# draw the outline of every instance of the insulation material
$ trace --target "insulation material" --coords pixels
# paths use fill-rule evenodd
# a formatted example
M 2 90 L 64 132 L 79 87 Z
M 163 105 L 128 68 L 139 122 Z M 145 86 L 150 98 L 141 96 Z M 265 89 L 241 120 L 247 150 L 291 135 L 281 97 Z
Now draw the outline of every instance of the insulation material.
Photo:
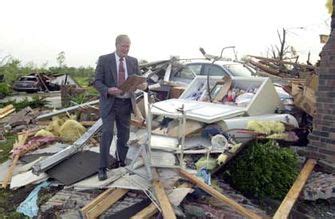
M 285 127 L 283 123 L 275 121 L 249 121 L 247 127 L 247 129 L 249 129 L 259 133 L 266 134 L 277 133 L 281 133 L 285 131 Z
M 38 136 L 46 137 L 47 136 L 51 137 L 55 137 L 54 134 L 49 131 L 45 130 L 46 129 L 42 129 L 38 131 L 35 135 L 35 137 Z
M 242 145 L 242 143 L 240 143 L 232 145 L 230 150 L 228 151 L 231 153 L 236 153 L 236 152 Z
M 54 116 L 53 118 L 52 116 L 52 120 L 49 124 L 47 128 L 47 130 L 58 136 L 60 136 L 60 130 L 62 125 L 64 124 L 65 120 L 64 118 L 60 118 L 56 116 Z
M 213 170 L 217 165 L 217 160 L 213 158 L 209 157 L 207 160 L 207 157 L 201 157 L 195 164 L 196 167 L 199 171 L 202 168 L 206 168 L 208 170 Z
M 69 142 L 73 142 L 77 140 L 80 136 L 86 132 L 86 128 L 78 122 L 76 120 L 70 119 L 69 118 L 60 128 L 60 136 L 64 141 Z
M 34 150 L 39 147 L 45 144 L 48 144 L 56 141 L 59 139 L 56 137 L 44 137 L 36 136 L 38 137 L 34 137 L 25 144 L 14 148 L 13 150 L 12 148 L 12 156 L 19 155 L 21 156 L 28 152 Z
M 217 159 L 217 163 L 220 165 L 225 163 L 228 158 L 228 155 L 224 154 L 220 154 L 218 158 Z

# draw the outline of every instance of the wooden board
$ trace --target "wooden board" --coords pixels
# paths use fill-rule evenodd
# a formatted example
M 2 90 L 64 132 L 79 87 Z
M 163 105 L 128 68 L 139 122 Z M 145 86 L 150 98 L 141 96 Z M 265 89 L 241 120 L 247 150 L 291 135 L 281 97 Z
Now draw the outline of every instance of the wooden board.
M 154 190 L 159 203 L 162 210 L 163 217 L 166 219 L 172 219 L 176 218 L 174 211 L 166 193 L 162 184 L 159 180 L 155 180 L 153 183 Z
M 129 191 L 126 189 L 115 189 L 113 190 L 107 190 L 106 193 L 102 194 L 95 199 L 90 203 L 83 208 L 82 211 L 85 216 L 89 219 L 94 218 L 96 218 L 108 209 L 121 198 Z
M 182 169 L 180 169 L 180 174 L 194 184 L 209 194 L 221 201 L 222 201 L 229 206 L 244 216 L 248 218 L 255 218 L 260 219 L 263 218 L 250 210 L 242 206 L 238 203 L 222 194 L 205 183 L 203 182 L 195 176 L 190 174 L 186 171 Z
M 133 219 L 148 219 L 154 216 L 158 211 L 157 206 L 156 208 L 155 204 L 151 203 L 150 205 L 142 210 L 132 217 L 130 218 Z
M 3 188 L 7 188 L 9 182 L 10 182 L 15 168 L 18 160 L 19 160 L 20 156 L 19 153 L 17 156 L 16 154 L 13 160 L 9 169 L 8 170 L 7 174 L 3 180 L 2 185 Z M 13 148 L 15 148 L 24 145 L 28 138 L 28 132 L 23 133 L 25 134 L 19 135 L 18 136 L 18 141 L 15 142 L 13 146 Z
M 313 159 L 309 159 L 305 164 L 303 168 L 297 178 L 295 182 L 289 191 L 281 204 L 277 210 L 273 218 L 276 219 L 284 219 L 288 218 L 289 214 L 297 199 L 306 182 L 308 178 L 312 172 L 317 162 Z
M 225 77 L 224 81 L 221 83 L 216 84 L 214 88 L 213 88 L 214 90 L 216 86 L 221 86 L 220 89 L 219 93 L 214 97 L 213 102 L 221 102 L 224 97 L 226 96 L 232 85 L 232 81 L 230 77 Z

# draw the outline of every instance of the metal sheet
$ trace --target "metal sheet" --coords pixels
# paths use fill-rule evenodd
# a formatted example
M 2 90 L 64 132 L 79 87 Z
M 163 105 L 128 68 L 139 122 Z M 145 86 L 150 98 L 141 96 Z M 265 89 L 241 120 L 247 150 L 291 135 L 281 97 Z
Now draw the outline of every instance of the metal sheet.
M 77 109 L 82 107 L 86 107 L 91 105 L 98 104 L 99 102 L 99 100 L 95 100 L 90 102 L 89 102 L 75 106 L 70 107 L 66 108 L 53 112 L 41 115 L 36 118 L 37 120 L 42 119 L 50 118 L 50 117 L 64 113 L 73 111 Z

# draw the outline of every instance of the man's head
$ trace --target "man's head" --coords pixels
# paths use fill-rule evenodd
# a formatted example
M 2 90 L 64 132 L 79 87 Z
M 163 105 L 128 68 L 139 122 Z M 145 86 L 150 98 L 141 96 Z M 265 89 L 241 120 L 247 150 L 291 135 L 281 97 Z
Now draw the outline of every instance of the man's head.
M 129 51 L 131 42 L 130 41 L 129 37 L 126 35 L 118 35 L 116 38 L 115 44 L 116 48 L 116 52 L 119 57 L 123 57 L 127 56 Z

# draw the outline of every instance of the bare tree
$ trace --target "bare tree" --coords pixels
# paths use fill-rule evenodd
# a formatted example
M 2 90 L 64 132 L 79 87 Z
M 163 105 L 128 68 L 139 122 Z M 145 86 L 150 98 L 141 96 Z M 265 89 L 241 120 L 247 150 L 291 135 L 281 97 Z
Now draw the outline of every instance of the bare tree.
M 57 58 L 56 58 L 60 68 L 63 67 L 65 60 L 65 53 L 66 52 L 62 51 L 58 54 Z

